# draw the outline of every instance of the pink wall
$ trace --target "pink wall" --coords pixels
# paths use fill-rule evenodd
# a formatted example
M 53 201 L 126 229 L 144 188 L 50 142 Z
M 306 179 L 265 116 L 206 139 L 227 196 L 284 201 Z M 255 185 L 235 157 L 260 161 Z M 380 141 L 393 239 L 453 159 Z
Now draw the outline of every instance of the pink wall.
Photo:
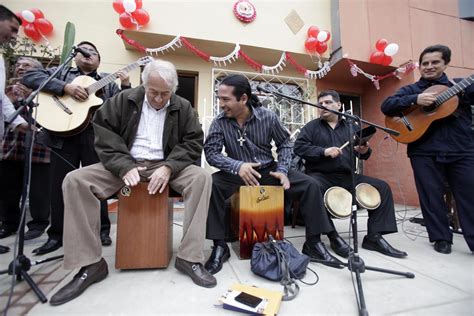
M 459 19 L 457 1 L 439 0 L 339 0 L 341 39 L 343 53 L 360 65 L 369 60 L 370 53 L 375 51 L 375 43 L 380 37 L 399 44 L 400 48 L 398 54 L 394 56 L 392 66 L 396 67 L 411 60 L 417 61 L 420 53 L 425 47 L 435 44 L 446 44 L 452 49 L 452 60 L 447 72 L 451 77 L 462 77 L 474 73 L 474 23 Z M 418 205 L 418 198 L 409 161 L 406 155 L 406 146 L 395 142 L 378 132 L 371 142 L 374 154 L 365 165 L 366 174 L 384 179 L 390 184 L 397 203 L 405 203 L 411 205 Z M 380 110 L 380 105 L 385 98 L 404 85 L 412 83 L 420 78 L 416 69 L 415 72 L 399 80 L 395 78 L 386 79 L 380 82 L 381 90 L 375 90 L 371 82 L 361 85 L 359 81 L 355 85 L 348 84 L 344 85 L 336 84 L 337 80 L 331 79 L 331 82 L 320 80 L 318 84 L 318 91 L 322 88 L 332 88 L 342 91 L 357 93 L 361 96 L 363 118 L 383 125 L 384 117 Z M 392 68 L 387 68 L 375 74 L 382 75 L 390 72 Z

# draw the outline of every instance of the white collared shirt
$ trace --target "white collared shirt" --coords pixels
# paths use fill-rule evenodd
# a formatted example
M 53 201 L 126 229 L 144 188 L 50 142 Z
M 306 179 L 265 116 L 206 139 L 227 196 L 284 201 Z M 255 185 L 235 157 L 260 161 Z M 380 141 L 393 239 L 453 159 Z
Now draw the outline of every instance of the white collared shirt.
M 167 110 L 170 103 L 170 100 L 162 109 L 157 110 L 150 105 L 145 95 L 144 102 L 138 128 L 137 134 L 131 149 L 131 154 L 135 159 L 158 160 L 164 160 L 163 143 L 163 133 Z

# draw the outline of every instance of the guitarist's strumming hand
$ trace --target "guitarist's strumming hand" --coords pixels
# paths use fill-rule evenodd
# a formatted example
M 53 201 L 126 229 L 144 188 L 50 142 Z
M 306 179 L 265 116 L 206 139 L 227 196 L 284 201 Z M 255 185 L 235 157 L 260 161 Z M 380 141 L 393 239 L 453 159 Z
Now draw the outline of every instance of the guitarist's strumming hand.
M 82 87 L 78 85 L 74 84 L 66 84 L 64 87 L 64 92 L 69 95 L 75 100 L 82 102 L 87 100 L 88 96 L 88 92 Z
M 425 107 L 427 106 L 431 106 L 436 100 L 436 94 L 438 93 L 429 92 L 431 93 L 424 93 L 418 94 L 417 99 L 417 104 Z

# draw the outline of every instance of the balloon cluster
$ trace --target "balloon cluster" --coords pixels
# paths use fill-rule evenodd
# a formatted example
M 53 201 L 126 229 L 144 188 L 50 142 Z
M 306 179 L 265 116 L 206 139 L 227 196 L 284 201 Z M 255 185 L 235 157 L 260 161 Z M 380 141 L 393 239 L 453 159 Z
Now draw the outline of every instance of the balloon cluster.
M 330 35 L 329 31 L 321 31 L 318 27 L 314 26 L 309 26 L 307 33 L 307 38 L 305 42 L 305 46 L 306 50 L 310 53 L 317 53 L 321 54 L 325 52 L 328 48 L 327 43 L 330 39 Z
M 50 21 L 44 18 L 44 15 L 41 10 L 37 9 L 30 9 L 28 10 L 24 10 L 15 14 L 22 20 L 22 24 L 25 35 L 35 41 L 39 41 L 41 38 L 45 38 L 45 36 L 51 34 L 53 30 L 53 26 Z
M 376 64 L 387 66 L 391 64 L 393 60 L 392 57 L 393 56 L 397 53 L 399 49 L 399 45 L 395 43 L 390 43 L 385 39 L 379 39 L 376 43 L 375 45 L 376 51 L 371 54 L 370 57 L 370 62 Z
M 138 28 L 145 26 L 149 22 L 150 18 L 148 12 L 142 8 L 143 5 L 142 0 L 113 0 L 113 7 L 116 12 L 120 14 L 119 19 L 122 26 L 126 28 Z

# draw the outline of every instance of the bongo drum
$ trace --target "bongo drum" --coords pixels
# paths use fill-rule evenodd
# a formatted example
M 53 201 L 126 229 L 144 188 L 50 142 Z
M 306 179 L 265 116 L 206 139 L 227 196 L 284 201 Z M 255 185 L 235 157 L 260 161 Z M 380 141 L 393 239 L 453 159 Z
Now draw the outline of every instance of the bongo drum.
M 332 216 L 340 219 L 349 217 L 351 215 L 352 197 L 351 193 L 345 189 L 341 187 L 337 186 L 333 186 L 326 190 L 324 197 L 324 203 L 327 209 Z
M 356 199 L 359 205 L 366 209 L 371 210 L 375 209 L 379 207 L 381 203 L 381 198 L 380 194 L 377 189 L 373 186 L 367 183 L 361 183 L 356 186 Z

